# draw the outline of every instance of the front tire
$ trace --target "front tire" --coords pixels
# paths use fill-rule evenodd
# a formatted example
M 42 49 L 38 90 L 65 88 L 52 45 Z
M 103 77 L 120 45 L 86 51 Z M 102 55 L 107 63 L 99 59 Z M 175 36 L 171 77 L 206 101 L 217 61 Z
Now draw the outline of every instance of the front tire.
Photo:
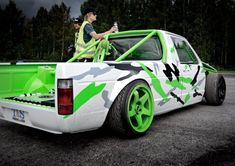
M 215 73 L 211 74 L 209 74 L 206 79 L 205 97 L 206 103 L 212 105 L 221 105 L 224 101 L 226 94 L 226 85 L 224 77 L 221 74 Z
M 110 110 L 107 118 L 108 124 L 110 128 L 126 136 L 131 137 L 137 137 L 142 135 L 146 133 L 150 127 L 153 119 L 154 113 L 154 106 L 153 97 L 151 91 L 149 87 L 144 81 L 140 80 L 136 80 L 127 85 L 120 93 L 115 100 Z

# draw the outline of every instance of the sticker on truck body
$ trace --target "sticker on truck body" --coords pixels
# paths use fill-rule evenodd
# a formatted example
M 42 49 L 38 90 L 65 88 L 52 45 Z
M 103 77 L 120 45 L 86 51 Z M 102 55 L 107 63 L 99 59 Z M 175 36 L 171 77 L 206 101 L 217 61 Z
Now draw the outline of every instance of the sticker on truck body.
M 12 117 L 12 119 L 17 121 L 24 122 L 25 122 L 25 112 L 21 110 L 13 109 L 11 109 L 13 114 Z

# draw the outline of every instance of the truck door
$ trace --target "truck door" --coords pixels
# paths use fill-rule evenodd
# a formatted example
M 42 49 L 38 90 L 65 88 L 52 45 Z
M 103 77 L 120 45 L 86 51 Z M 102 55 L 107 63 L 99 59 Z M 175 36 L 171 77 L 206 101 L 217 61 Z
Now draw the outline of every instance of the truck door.
M 202 98 L 204 93 L 205 81 L 205 73 L 200 71 L 202 71 L 202 66 L 198 57 L 196 53 L 185 38 L 175 37 L 171 37 L 174 44 L 174 46 L 178 55 L 179 62 L 179 66 L 178 67 L 180 71 L 180 86 L 182 93 L 181 98 L 184 104 L 185 105 L 186 105 L 200 101 L 201 101 Z

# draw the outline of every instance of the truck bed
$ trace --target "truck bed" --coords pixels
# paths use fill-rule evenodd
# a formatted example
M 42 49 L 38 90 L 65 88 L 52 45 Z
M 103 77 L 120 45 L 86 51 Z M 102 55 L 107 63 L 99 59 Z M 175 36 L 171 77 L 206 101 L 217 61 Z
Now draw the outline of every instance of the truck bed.
M 29 93 L 31 94 L 23 94 L 19 96 L 9 97 L 4 98 L 12 101 L 16 101 L 24 103 L 29 103 L 39 105 L 46 106 L 55 107 L 55 97 L 54 93 L 48 93 L 44 94 L 38 93 L 33 93 L 35 94 Z
M 57 125 L 57 115 L 55 105 L 55 94 L 54 90 L 55 86 L 55 75 L 56 63 L 24 63 L 14 64 L 0 64 L 0 78 L 2 79 L 0 87 L 0 119 L 3 119 L 12 122 L 55 133 L 61 133 Z

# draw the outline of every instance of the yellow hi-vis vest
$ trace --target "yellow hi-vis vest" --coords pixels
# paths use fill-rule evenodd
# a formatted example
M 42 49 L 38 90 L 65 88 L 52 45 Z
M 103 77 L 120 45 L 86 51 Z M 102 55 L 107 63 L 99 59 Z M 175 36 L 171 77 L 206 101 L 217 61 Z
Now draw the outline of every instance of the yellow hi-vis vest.
M 75 38 L 74 42 L 75 40 L 74 44 L 75 42 L 75 48 L 78 41 L 79 32 L 75 32 Z
M 81 26 L 79 32 L 77 40 L 75 41 L 75 45 L 76 51 L 74 55 L 75 56 L 81 52 L 94 43 L 95 43 L 95 39 L 92 37 L 90 41 L 87 43 L 84 42 L 84 28 L 86 24 L 91 24 L 87 21 L 84 21 Z M 88 58 L 93 58 L 95 53 L 96 48 L 94 47 L 93 47 L 84 54 L 77 59 Z

